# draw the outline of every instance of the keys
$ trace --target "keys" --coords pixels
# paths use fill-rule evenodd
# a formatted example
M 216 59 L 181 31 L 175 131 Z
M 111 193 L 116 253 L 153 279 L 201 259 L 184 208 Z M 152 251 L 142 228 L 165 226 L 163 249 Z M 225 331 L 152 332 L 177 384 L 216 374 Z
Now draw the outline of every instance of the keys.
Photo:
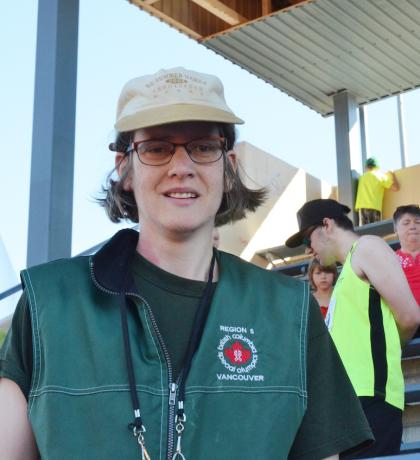
M 141 428 L 134 427 L 133 430 L 133 434 L 137 439 L 137 441 L 141 449 L 141 460 L 151 460 L 151 458 L 147 451 L 146 447 L 145 446 L 145 441 L 144 436 L 143 434 L 146 430 L 142 424 Z
M 141 460 L 151 460 L 151 459 L 144 444 L 142 444 L 139 440 L 140 448 L 141 446 L 141 451 L 142 455 Z

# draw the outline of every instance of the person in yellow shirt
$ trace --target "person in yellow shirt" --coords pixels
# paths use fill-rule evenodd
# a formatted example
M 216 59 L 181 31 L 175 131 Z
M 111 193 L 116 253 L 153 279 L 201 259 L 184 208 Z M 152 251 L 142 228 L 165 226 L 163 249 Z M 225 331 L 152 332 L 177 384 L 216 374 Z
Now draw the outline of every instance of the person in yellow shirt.
M 385 173 L 380 171 L 378 162 L 376 158 L 372 157 L 366 160 L 365 167 L 366 171 L 359 179 L 355 206 L 355 210 L 360 212 L 360 225 L 376 222 L 381 220 L 382 205 L 384 190 L 387 189 L 394 191 L 399 191 L 399 184 L 395 175 L 392 171 Z

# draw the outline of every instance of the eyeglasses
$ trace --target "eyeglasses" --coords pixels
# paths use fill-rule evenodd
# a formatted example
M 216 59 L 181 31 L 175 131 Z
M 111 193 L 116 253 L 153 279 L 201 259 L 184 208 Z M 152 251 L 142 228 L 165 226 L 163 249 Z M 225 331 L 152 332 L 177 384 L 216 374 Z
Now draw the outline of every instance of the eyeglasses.
M 174 143 L 163 140 L 150 140 L 133 142 L 132 147 L 129 148 L 126 153 L 129 154 L 134 151 L 137 153 L 138 158 L 141 163 L 152 166 L 158 166 L 166 164 L 170 162 L 178 146 L 183 146 L 188 155 L 193 162 L 201 164 L 206 164 L 218 161 L 226 150 L 226 139 L 223 137 L 209 137 L 190 141 L 186 143 Z
M 307 248 L 311 248 L 311 236 L 312 234 L 317 228 L 323 226 L 321 225 L 314 225 L 310 227 L 309 227 L 305 233 L 302 239 L 302 244 L 306 246 Z

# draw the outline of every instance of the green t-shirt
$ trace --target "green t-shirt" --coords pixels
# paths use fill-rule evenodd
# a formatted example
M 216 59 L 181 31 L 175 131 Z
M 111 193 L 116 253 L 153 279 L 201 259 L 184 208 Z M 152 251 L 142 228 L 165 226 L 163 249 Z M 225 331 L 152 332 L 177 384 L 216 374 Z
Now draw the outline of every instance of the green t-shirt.
M 311 460 L 324 458 L 332 452 L 341 452 L 346 446 L 353 445 L 360 447 L 360 442 L 372 439 L 366 420 L 362 418 L 360 410 L 354 403 L 354 393 L 350 386 L 344 382 L 346 378 L 341 361 L 323 322 L 317 302 L 312 298 L 310 303 L 308 327 L 308 348 L 307 363 L 308 403 L 306 412 L 289 457 L 294 459 Z M 133 273 L 136 285 L 140 293 L 147 301 L 154 315 L 172 362 L 174 374 L 178 374 L 181 369 L 198 302 L 206 283 L 181 278 L 160 269 L 138 255 L 134 260 Z M 6 377 L 16 382 L 27 399 L 29 393 L 32 371 L 32 338 L 30 317 L 27 299 L 25 291 L 19 302 L 9 331 L 0 353 L 0 377 Z
M 173 372 L 173 380 L 177 379 L 182 368 L 197 309 L 207 282 L 189 280 L 176 276 L 159 268 L 141 256 L 137 252 L 133 262 L 132 270 L 134 281 L 138 291 L 146 300 L 151 309 L 159 330 L 162 336 L 169 355 Z M 214 293 L 217 283 L 213 283 L 211 296 Z

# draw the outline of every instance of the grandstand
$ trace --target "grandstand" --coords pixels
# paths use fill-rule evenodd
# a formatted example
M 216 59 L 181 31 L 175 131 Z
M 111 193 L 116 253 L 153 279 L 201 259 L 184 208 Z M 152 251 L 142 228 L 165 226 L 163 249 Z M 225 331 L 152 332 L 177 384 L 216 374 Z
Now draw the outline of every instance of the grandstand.
M 298 252 L 289 252 L 283 245 L 285 237 L 294 230 L 275 227 L 276 222 L 285 222 L 293 228 L 295 210 L 306 200 L 318 197 L 334 196 L 351 206 L 354 200 L 354 163 L 358 153 L 351 135 L 352 128 L 358 127 L 364 104 L 420 87 L 420 5 L 414 1 L 387 0 L 355 1 L 320 0 L 258 0 L 251 2 L 231 0 L 130 0 L 136 5 L 268 82 L 324 116 L 335 115 L 336 130 L 338 190 L 288 165 L 275 164 L 280 172 L 271 183 L 264 174 L 274 167 L 268 158 L 265 173 L 256 169 L 247 153 L 256 148 L 245 144 L 241 147 L 246 170 L 253 171 L 253 179 L 260 185 L 271 184 L 278 197 L 271 196 L 270 206 L 254 218 L 222 231 L 222 249 L 230 249 L 257 264 L 299 276 L 304 275 L 307 260 Z M 68 133 L 74 132 L 74 122 L 77 51 L 77 2 L 64 2 L 53 0 L 54 5 L 62 4 L 55 21 L 61 20 L 66 39 L 61 43 L 47 26 L 55 10 L 46 2 L 40 2 L 40 18 L 38 60 L 34 117 L 34 164 L 31 196 L 29 260 L 31 264 L 59 257 L 70 255 L 71 239 L 72 185 L 74 138 L 70 134 L 59 150 L 52 142 L 45 148 L 43 139 L 53 139 L 58 120 L 68 126 Z M 404 349 L 403 366 L 406 383 L 406 409 L 404 417 L 404 441 L 399 458 L 407 460 L 420 457 L 420 344 L 417 338 Z M 13 272 L 5 249 L 0 240 L 0 258 L 5 272 L 0 279 L 1 319 L 9 318 L 18 297 L 17 275 Z M 419 167 L 403 168 L 398 172 L 406 185 L 402 191 L 410 194 L 409 202 L 419 202 L 418 187 L 414 178 L 419 176 Z M 359 232 L 372 232 L 393 239 L 391 224 L 386 220 L 380 224 L 359 228 Z M 385 218 L 396 205 L 407 201 L 408 195 L 385 196 Z M 64 56 L 53 70 L 42 69 L 42 65 L 55 60 L 42 48 L 43 43 L 58 56 Z M 66 212 L 58 215 L 54 197 L 62 203 Z M 53 166 L 58 150 L 65 160 L 59 161 L 61 170 Z M 46 191 L 39 189 L 39 176 L 45 177 Z M 45 100 L 55 100 L 55 106 L 46 109 Z M 55 228 L 66 228 L 66 232 L 50 232 Z M 299 198 L 291 204 L 288 193 Z M 51 98 L 50 87 L 58 92 Z M 274 230 L 278 231 L 274 237 L 267 235 Z M 231 248 L 223 246 L 229 241 L 233 244 Z M 42 62 L 43 50 L 48 59 Z M 47 125 L 47 134 L 40 129 Z

